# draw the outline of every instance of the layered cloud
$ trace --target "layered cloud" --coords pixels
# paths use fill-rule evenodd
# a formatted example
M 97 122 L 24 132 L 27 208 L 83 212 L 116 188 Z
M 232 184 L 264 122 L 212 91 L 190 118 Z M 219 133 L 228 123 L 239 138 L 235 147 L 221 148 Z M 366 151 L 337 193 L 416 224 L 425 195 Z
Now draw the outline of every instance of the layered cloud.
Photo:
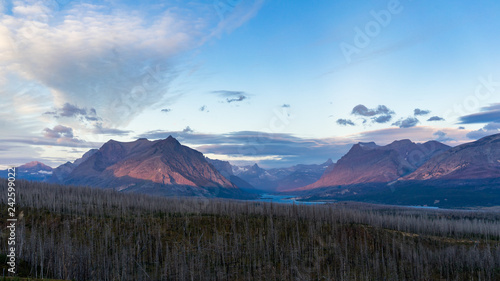
M 481 112 L 468 115 L 462 116 L 459 118 L 460 124 L 466 124 L 489 123 L 491 122 L 500 123 L 500 104 L 492 104 L 492 105 L 485 107 L 481 108 Z
M 164 139 L 171 135 L 184 144 L 192 147 L 215 159 L 227 160 L 234 164 L 245 165 L 256 163 L 269 167 L 281 167 L 303 163 L 321 163 L 330 158 L 335 161 L 348 152 L 352 145 L 358 142 L 374 141 L 378 144 L 384 145 L 396 140 L 409 139 L 415 142 L 424 142 L 435 139 L 450 145 L 457 145 L 469 141 L 465 138 L 463 130 L 453 129 L 444 129 L 440 130 L 430 127 L 421 126 L 408 128 L 390 128 L 363 132 L 344 137 L 328 138 L 302 138 L 290 134 L 257 132 L 259 131 L 242 131 L 223 134 L 210 134 L 200 133 L 188 127 L 182 131 L 152 131 L 142 134 L 136 137 L 152 139 Z
M 279 167 L 298 164 L 299 163 L 321 163 L 327 160 L 328 158 L 337 159 L 344 155 L 350 148 L 354 142 L 353 140 L 344 138 L 308 139 L 297 137 L 290 134 L 274 134 L 262 132 L 248 131 L 235 132 L 224 134 L 210 134 L 196 133 L 189 127 L 182 131 L 153 131 L 137 136 L 152 139 L 160 139 L 165 138 L 171 135 L 176 138 L 182 143 L 192 146 L 210 157 L 220 159 L 228 160 L 233 163 L 244 164 L 252 164 L 256 162 L 267 167 Z
M 483 128 L 467 133 L 467 137 L 471 139 L 478 139 L 490 135 L 500 133 L 500 103 L 497 103 L 481 108 L 481 112 L 463 116 L 459 117 L 460 124 L 476 124 L 487 123 Z

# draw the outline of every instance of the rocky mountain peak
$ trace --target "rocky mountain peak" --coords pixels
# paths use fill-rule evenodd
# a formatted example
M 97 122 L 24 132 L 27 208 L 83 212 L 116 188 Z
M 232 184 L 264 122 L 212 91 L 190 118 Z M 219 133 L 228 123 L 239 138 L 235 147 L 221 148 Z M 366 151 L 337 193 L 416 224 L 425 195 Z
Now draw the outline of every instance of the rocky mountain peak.
M 216 189 L 227 193 L 238 188 L 222 175 L 211 165 L 207 161 L 201 152 L 182 145 L 174 138 L 170 136 L 164 140 L 150 141 L 142 138 L 132 142 L 125 142 L 109 141 L 100 148 L 98 152 L 94 154 L 72 171 L 65 183 L 70 184 L 78 184 L 103 187 L 111 187 L 123 190 L 142 192 L 146 190 L 155 189 L 147 192 L 154 192 L 164 194 L 187 194 L 193 192 L 207 193 L 209 189 Z

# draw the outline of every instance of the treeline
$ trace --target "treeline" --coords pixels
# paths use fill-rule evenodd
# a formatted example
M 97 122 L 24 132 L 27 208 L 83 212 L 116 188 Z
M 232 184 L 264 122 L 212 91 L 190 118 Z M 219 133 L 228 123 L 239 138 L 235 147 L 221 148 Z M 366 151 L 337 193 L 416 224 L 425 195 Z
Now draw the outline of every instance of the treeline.
M 349 203 L 307 206 L 210 199 L 166 198 L 135 194 L 127 194 L 106 190 L 17 181 L 18 205 L 22 213 L 17 232 L 18 256 L 25 265 L 25 275 L 38 278 L 53 278 L 83 280 L 353 280 L 500 280 L 500 213 L 483 211 L 462 211 L 428 210 Z M 0 184 L 0 215 L 7 218 L 6 181 Z M 3 219 L 0 247 L 3 254 L 7 251 L 6 223 Z

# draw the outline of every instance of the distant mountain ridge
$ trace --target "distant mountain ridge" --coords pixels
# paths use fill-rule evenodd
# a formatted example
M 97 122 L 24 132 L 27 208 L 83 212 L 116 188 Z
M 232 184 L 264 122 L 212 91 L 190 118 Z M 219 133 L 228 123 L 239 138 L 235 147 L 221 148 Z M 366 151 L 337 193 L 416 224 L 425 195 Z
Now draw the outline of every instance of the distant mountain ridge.
M 53 170 L 50 166 L 48 166 L 43 163 L 37 161 L 33 161 L 17 167 L 16 168 L 16 178 L 37 181 L 45 181 L 52 176 Z M 3 173 L 6 178 L 8 172 L 5 170 L 1 172 Z
M 330 169 L 335 165 L 330 158 L 325 163 L 319 164 L 301 164 L 290 167 L 282 168 L 264 169 L 255 164 L 251 166 L 232 166 L 232 170 L 233 174 L 241 178 L 256 188 L 265 191 L 279 191 L 303 186 L 317 181 L 325 171 L 325 170 Z

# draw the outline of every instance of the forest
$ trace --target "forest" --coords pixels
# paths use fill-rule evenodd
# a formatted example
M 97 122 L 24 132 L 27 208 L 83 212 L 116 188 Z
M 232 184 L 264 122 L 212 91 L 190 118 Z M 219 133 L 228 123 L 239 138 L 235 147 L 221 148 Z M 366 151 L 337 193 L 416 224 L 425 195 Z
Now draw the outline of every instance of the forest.
M 156 197 L 94 188 L 66 186 L 20 180 L 16 181 L 18 217 L 16 235 L 18 276 L 22 277 L 73 280 L 364 280 L 500 280 L 500 212 L 493 210 L 466 210 L 422 209 L 348 202 L 319 205 L 295 205 L 221 199 Z M 8 229 L 6 219 L 1 219 L 0 262 L 5 276 Z M 7 181 L 0 183 L 0 216 L 7 219 Z

